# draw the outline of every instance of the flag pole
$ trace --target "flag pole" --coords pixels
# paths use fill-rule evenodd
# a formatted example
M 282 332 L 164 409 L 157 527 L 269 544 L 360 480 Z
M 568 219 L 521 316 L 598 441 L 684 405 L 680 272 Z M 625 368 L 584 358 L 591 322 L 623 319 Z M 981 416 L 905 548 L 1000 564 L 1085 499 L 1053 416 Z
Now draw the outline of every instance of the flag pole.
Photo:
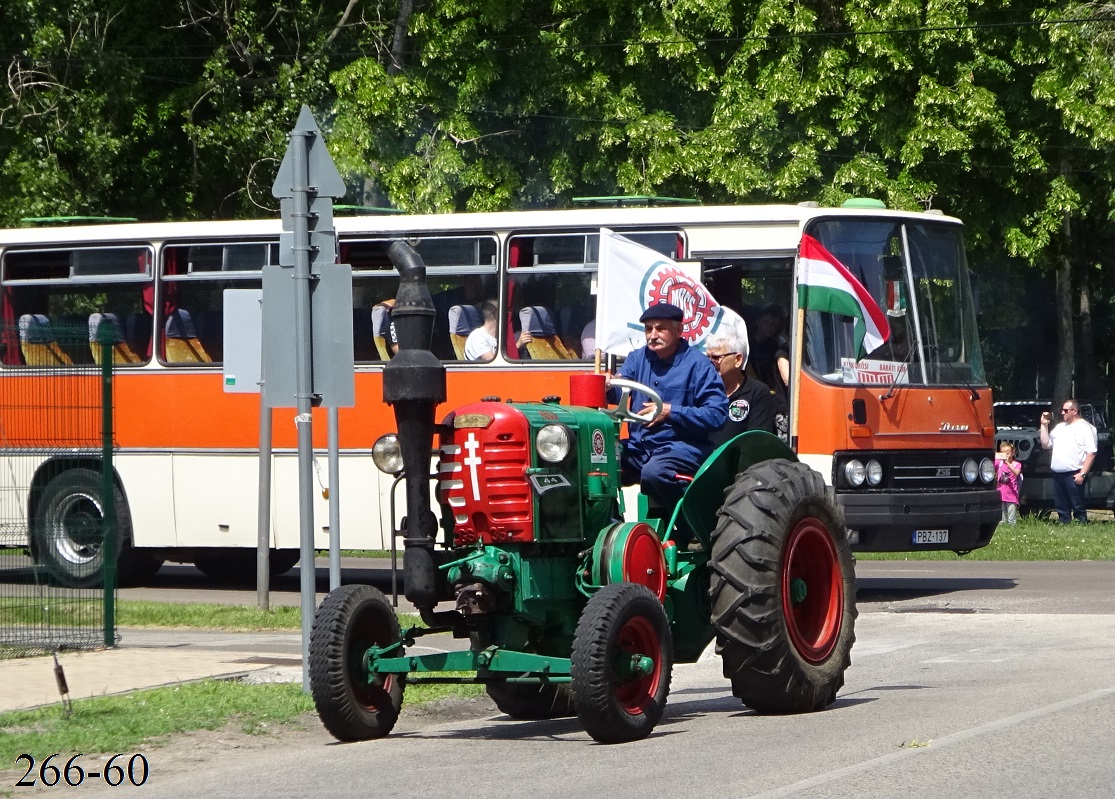
M 793 339 L 793 357 L 790 376 L 791 385 L 790 432 L 790 446 L 796 453 L 798 448 L 798 441 L 801 371 L 803 356 L 805 308 L 799 303 L 795 323 L 795 329 Z

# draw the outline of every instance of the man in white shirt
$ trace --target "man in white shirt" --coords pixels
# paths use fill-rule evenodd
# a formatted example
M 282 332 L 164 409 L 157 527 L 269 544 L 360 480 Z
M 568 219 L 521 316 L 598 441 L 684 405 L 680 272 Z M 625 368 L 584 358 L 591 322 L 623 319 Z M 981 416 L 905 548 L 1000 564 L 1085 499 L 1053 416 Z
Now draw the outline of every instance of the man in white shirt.
M 1062 403 L 1061 412 L 1063 420 L 1050 431 L 1051 413 L 1047 411 L 1042 413 L 1040 421 L 1040 438 L 1043 449 L 1051 449 L 1051 467 L 1053 482 L 1054 503 L 1061 523 L 1073 521 L 1087 522 L 1083 484 L 1094 461 L 1097 450 L 1097 433 L 1095 427 L 1079 415 L 1079 402 L 1070 398 Z

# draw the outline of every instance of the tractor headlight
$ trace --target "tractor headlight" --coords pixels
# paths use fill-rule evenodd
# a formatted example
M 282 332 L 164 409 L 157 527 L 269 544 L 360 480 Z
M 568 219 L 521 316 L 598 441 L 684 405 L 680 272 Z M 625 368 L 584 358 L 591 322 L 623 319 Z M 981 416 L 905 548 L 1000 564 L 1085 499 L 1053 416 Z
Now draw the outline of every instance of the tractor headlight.
M 866 476 L 868 484 L 874 487 L 879 486 L 882 481 L 883 475 L 883 468 L 879 461 L 875 460 L 869 460 L 866 465 Z
M 996 466 L 993 460 L 989 458 L 985 458 L 981 460 L 979 468 L 979 475 L 982 482 L 986 484 L 991 484 L 996 479 Z
M 861 461 L 854 459 L 844 464 L 844 476 L 850 485 L 857 488 L 863 485 L 867 476 L 867 469 Z
M 404 466 L 401 449 L 396 434 L 389 433 L 382 436 L 374 443 L 372 451 L 372 458 L 375 465 L 379 470 L 387 474 L 396 475 L 403 471 Z
M 962 465 L 962 476 L 965 482 L 971 484 L 975 482 L 979 476 L 979 466 L 974 459 L 970 458 L 964 461 Z
M 549 463 L 558 463 L 565 459 L 569 453 L 572 442 L 572 437 L 568 428 L 559 424 L 549 424 L 539 430 L 536 437 L 536 451 L 541 459 Z

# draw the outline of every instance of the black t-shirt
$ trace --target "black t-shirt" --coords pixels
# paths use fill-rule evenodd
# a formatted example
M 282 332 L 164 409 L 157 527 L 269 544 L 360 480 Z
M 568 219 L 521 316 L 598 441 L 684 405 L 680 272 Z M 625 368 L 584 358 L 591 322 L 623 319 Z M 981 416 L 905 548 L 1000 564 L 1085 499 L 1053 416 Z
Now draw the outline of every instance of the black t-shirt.
M 762 430 L 775 434 L 775 406 L 774 399 L 768 386 L 755 378 L 745 376 L 745 382 L 729 396 L 728 417 L 724 425 L 710 437 L 715 445 L 719 446 L 742 432 L 753 430 Z

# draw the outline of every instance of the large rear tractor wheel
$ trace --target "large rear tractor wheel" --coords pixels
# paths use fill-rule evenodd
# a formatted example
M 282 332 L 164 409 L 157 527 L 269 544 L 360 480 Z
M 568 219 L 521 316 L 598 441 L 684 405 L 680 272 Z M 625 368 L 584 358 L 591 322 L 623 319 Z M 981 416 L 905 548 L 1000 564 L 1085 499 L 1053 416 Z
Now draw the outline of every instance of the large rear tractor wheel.
M 673 645 L 665 610 L 655 595 L 646 586 L 625 582 L 606 585 L 591 597 L 580 618 L 575 632 L 571 658 L 572 683 L 577 713 L 588 734 L 599 743 L 619 743 L 645 738 L 660 720 L 667 701 L 673 662 Z
M 349 742 L 384 737 L 391 731 L 398 718 L 405 686 L 405 675 L 392 675 L 370 679 L 363 663 L 365 653 L 372 647 L 383 647 L 399 641 L 401 636 L 398 620 L 388 600 L 377 588 L 364 585 L 347 585 L 329 592 L 315 615 L 309 647 L 309 661 L 311 690 L 318 714 L 327 730 L 340 741 Z
M 565 684 L 536 684 L 501 682 L 486 684 L 486 692 L 501 712 L 515 719 L 524 720 L 538 720 L 566 717 L 577 715 L 571 690 Z
M 847 541 L 843 513 L 819 473 L 800 463 L 776 460 L 757 463 L 738 476 L 721 509 L 712 540 L 709 589 L 718 653 L 722 656 L 724 674 L 732 681 L 733 693 L 749 707 L 761 713 L 792 713 L 819 710 L 834 702 L 849 664 L 856 617 L 854 563 Z
M 86 588 L 103 584 L 103 569 L 104 505 L 102 501 L 102 477 L 99 472 L 86 468 L 72 468 L 60 473 L 48 482 L 36 505 L 33 523 L 33 551 L 37 562 L 45 565 L 54 580 L 65 587 Z M 132 527 L 129 509 L 122 491 L 116 485 L 113 496 L 117 547 L 117 584 L 128 584 L 147 579 L 157 571 L 163 562 L 146 551 L 131 547 Z

